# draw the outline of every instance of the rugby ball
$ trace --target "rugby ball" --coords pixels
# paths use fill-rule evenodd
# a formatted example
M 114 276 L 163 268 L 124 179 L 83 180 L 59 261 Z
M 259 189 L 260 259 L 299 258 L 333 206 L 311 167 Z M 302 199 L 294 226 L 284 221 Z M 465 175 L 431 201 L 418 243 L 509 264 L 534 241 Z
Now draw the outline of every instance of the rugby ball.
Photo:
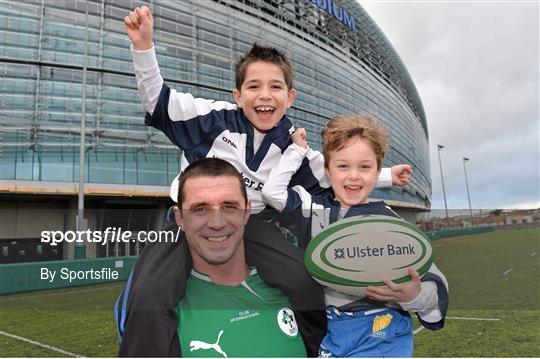
M 416 269 L 421 276 L 427 272 L 433 262 L 433 252 L 430 240 L 422 230 L 405 220 L 389 216 L 379 215 L 370 215 L 352 217 L 335 222 L 313 238 L 307 248 L 305 255 L 305 262 L 307 269 L 314 279 L 323 285 L 340 292 L 363 297 L 365 286 L 383 286 L 382 277 L 388 277 L 396 283 L 403 283 L 411 280 L 408 270 L 409 266 Z

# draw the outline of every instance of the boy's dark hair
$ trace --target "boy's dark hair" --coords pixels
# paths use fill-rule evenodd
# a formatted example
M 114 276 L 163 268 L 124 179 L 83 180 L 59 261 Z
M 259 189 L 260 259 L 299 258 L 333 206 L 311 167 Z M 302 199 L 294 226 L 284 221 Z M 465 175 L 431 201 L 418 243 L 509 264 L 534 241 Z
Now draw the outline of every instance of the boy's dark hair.
M 245 78 L 245 73 L 248 65 L 253 62 L 260 61 L 266 61 L 278 65 L 281 69 L 284 75 L 285 82 L 288 90 L 291 90 L 293 85 L 293 67 L 288 57 L 284 52 L 273 47 L 264 46 L 254 43 L 250 49 L 236 60 L 234 68 L 235 70 L 235 85 L 237 90 L 240 90 Z
M 389 146 L 389 137 L 386 129 L 379 120 L 370 114 L 355 114 L 351 115 L 337 115 L 330 119 L 321 133 L 323 141 L 323 152 L 325 163 L 325 167 L 328 167 L 330 159 L 330 152 L 338 151 L 346 147 L 352 140 L 360 138 L 369 142 L 377 158 L 377 169 L 381 169 L 383 160 L 386 152 Z
M 191 178 L 206 177 L 231 176 L 237 178 L 241 192 L 246 204 L 248 201 L 246 188 L 242 176 L 235 167 L 226 161 L 218 158 L 204 158 L 191 164 L 184 170 L 179 179 L 178 195 L 177 202 L 180 209 L 182 208 L 182 202 L 185 197 L 183 191 L 186 181 Z

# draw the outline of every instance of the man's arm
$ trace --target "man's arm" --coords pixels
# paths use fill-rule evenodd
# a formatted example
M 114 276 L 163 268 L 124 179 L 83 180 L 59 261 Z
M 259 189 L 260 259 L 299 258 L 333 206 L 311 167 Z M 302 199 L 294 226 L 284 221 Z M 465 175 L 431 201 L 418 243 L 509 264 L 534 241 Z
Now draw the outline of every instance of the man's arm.
M 177 333 L 178 319 L 176 312 L 176 304 L 184 296 L 186 280 L 191 270 L 192 262 L 185 238 L 182 231 L 177 241 L 169 243 L 148 243 L 144 248 L 134 267 L 115 307 L 115 315 L 121 338 L 119 357 L 171 357 L 180 355 L 181 351 Z M 179 231 L 175 222 L 163 227 L 165 231 Z

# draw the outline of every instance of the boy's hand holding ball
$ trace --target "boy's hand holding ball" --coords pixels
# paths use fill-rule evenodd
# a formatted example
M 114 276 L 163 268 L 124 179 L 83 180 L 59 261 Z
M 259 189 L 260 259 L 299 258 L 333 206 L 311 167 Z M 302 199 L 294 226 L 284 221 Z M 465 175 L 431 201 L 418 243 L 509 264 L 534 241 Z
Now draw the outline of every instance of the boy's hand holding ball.
M 415 269 L 409 268 L 408 272 L 411 277 L 411 281 L 405 283 L 397 284 L 387 278 L 380 279 L 387 285 L 378 287 L 373 286 L 369 286 L 366 288 L 365 295 L 370 298 L 386 302 L 409 302 L 415 299 L 421 293 L 421 285 L 419 273 Z

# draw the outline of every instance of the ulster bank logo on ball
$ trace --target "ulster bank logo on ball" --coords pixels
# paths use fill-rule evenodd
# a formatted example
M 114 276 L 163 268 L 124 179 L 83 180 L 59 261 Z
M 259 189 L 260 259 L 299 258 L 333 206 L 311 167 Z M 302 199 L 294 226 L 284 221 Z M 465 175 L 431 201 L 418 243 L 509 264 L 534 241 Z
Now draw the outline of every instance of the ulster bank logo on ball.
M 365 287 L 370 285 L 377 286 L 385 285 L 380 278 L 384 276 L 390 277 L 395 283 L 401 283 L 409 281 L 408 268 L 411 267 L 417 270 L 421 276 L 425 274 L 433 262 L 433 253 L 430 240 L 418 227 L 404 220 L 389 216 L 374 215 L 353 217 L 336 222 L 314 237 L 308 246 L 305 256 L 306 267 L 312 276 L 319 282 L 324 285 L 344 293 L 363 296 Z

